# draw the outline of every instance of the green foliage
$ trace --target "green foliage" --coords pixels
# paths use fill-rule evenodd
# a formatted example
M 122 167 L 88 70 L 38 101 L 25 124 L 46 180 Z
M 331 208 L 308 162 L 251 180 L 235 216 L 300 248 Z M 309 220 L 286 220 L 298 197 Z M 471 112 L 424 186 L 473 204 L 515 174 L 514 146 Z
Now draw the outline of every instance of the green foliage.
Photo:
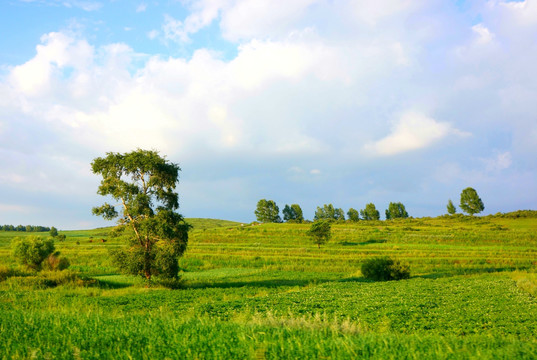
M 175 188 L 178 181 L 179 165 L 166 161 L 156 151 L 138 150 L 123 154 L 109 152 L 105 158 L 96 158 L 92 163 L 92 171 L 102 176 L 102 180 L 98 190 L 99 195 L 112 197 L 121 204 L 121 216 L 114 206 L 107 203 L 93 209 L 93 213 L 108 219 L 119 217 L 118 230 L 130 229 L 123 232 L 123 236 L 129 247 L 114 249 L 112 256 L 118 266 L 127 273 L 140 275 L 150 279 L 153 274 L 175 278 L 178 273 L 177 260 L 186 250 L 190 225 L 185 222 L 182 216 L 174 211 L 179 207 L 178 198 Z M 170 253 L 163 254 L 164 250 Z
M 307 235 L 311 237 L 314 243 L 316 243 L 320 249 L 320 245 L 325 244 L 331 237 L 331 226 L 329 221 L 323 220 L 318 220 L 312 223 Z
M 12 248 L 13 255 L 20 264 L 24 265 L 33 270 L 39 270 L 44 260 L 55 251 L 54 241 L 51 239 L 43 239 L 37 236 L 30 236 L 23 238 L 18 237 L 13 239 Z
M 58 234 L 57 237 L 58 241 L 62 242 L 66 240 L 66 235 L 64 234 Z
M 65 257 L 60 256 L 58 252 L 48 256 L 44 261 L 42 265 L 43 270 L 54 271 L 61 271 L 67 269 L 70 265 L 70 264 L 69 260 Z
M 365 209 L 360 210 L 360 214 L 363 220 L 379 220 L 380 218 L 380 214 L 373 203 L 367 203 Z
M 184 272 L 179 280 L 154 277 L 149 288 L 143 279 L 118 274 L 110 264 L 107 249 L 122 247 L 127 234 L 111 237 L 108 229 L 68 231 L 66 242 L 56 244 L 56 248 L 73 259 L 71 268 L 99 280 L 93 284 L 70 275 L 71 271 L 34 273 L 17 268 L 9 254 L 13 233 L 0 231 L 0 326 L 2 334 L 0 352 L 6 359 L 47 358 L 173 358 L 187 359 L 220 358 L 311 359 L 315 358 L 422 359 L 534 359 L 537 352 L 537 316 L 536 287 L 535 250 L 537 246 L 537 222 L 533 212 L 517 212 L 483 217 L 455 216 L 410 219 L 388 222 L 331 223 L 332 239 L 318 252 L 306 234 L 311 224 L 231 224 L 201 220 L 191 221 L 197 225 L 189 234 L 189 251 L 179 260 Z M 356 266 L 372 256 L 388 256 L 410 264 L 413 277 L 405 281 L 366 281 Z
M 324 204 L 322 208 L 318 206 L 314 216 L 314 221 L 320 220 L 337 221 L 345 221 L 345 216 L 344 211 L 340 208 L 336 208 L 331 204 Z
M 359 214 L 358 210 L 354 209 L 355 208 L 350 208 L 348 212 L 347 213 L 348 220 L 349 220 L 352 222 L 356 222 L 360 220 L 359 215 Z
M 291 206 L 287 205 L 285 205 L 283 212 L 284 218 L 283 220 L 287 222 L 298 223 L 302 223 L 304 220 L 303 213 L 301 207 L 297 204 L 292 204 Z
M 449 199 L 447 206 L 447 210 L 448 214 L 453 215 L 455 214 L 457 210 L 451 199 Z
M 255 213 L 257 221 L 265 223 L 278 223 L 282 221 L 279 215 L 279 208 L 276 204 L 275 201 L 271 200 L 262 199 L 258 201 Z
M 58 230 L 53 226 L 52 228 L 51 226 L 50 233 L 49 231 L 50 236 L 54 238 L 54 237 L 58 236 Z
M 408 265 L 403 264 L 397 260 L 386 257 L 377 257 L 366 260 L 362 265 L 361 270 L 363 276 L 367 279 L 378 281 L 397 280 L 410 278 L 410 269 Z
M 461 192 L 460 203 L 459 205 L 462 210 L 470 215 L 473 215 L 481 212 L 485 209 L 483 202 L 477 193 L 475 189 L 468 187 Z
M 391 219 L 402 218 L 408 218 L 409 216 L 406 210 L 404 205 L 400 202 L 395 203 L 391 202 L 390 201 L 389 207 L 385 212 L 387 220 Z

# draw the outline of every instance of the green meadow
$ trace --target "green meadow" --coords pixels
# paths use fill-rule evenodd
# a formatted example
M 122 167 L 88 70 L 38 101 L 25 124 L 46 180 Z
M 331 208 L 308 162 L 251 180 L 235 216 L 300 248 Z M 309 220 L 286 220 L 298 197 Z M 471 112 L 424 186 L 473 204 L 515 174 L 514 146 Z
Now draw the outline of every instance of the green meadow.
M 479 217 L 459 216 L 332 224 L 332 239 L 319 249 L 306 234 L 310 224 L 242 224 L 225 220 L 186 219 L 194 226 L 190 233 L 188 248 L 180 261 L 182 282 L 179 290 L 147 283 L 143 279 L 120 274 L 110 261 L 109 250 L 124 244 L 109 236 L 109 228 L 81 231 L 59 231 L 67 236 L 65 241 L 56 243 L 56 248 L 71 261 L 70 269 L 62 272 L 33 273 L 17 265 L 11 255 L 10 242 L 26 233 L 0 232 L 0 359 L 359 359 L 537 359 L 537 217 L 531 211 L 500 215 Z M 410 264 L 411 279 L 397 281 L 377 282 L 365 280 L 359 270 L 364 260 L 377 256 L 388 256 Z

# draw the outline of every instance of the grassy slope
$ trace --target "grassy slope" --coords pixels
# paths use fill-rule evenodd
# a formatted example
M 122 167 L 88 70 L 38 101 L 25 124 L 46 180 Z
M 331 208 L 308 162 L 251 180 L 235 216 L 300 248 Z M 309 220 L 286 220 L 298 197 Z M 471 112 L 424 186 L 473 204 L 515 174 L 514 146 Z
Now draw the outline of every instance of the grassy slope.
M 178 358 L 355 358 L 361 356 L 373 358 L 534 358 L 537 353 L 537 302 L 535 298 L 535 266 L 537 262 L 537 219 L 465 218 L 461 219 L 425 219 L 333 225 L 333 239 L 319 250 L 305 234 L 309 224 L 268 224 L 255 226 L 195 219 L 188 250 L 182 260 L 184 289 L 174 291 L 161 288 L 145 288 L 139 280 L 117 274 L 107 257 L 107 248 L 120 245 L 106 237 L 106 229 L 65 233 L 69 238 L 57 247 L 72 260 L 72 267 L 84 274 L 101 280 L 100 285 L 89 287 L 64 286 L 53 289 L 39 289 L 36 284 L 14 277 L 0 283 L 0 353 L 16 358 L 51 357 Z M 359 270 L 362 259 L 378 255 L 389 255 L 410 263 L 414 276 L 406 281 L 378 283 L 364 281 Z M 12 265 L 7 245 L 8 235 L 0 232 L 0 264 Z

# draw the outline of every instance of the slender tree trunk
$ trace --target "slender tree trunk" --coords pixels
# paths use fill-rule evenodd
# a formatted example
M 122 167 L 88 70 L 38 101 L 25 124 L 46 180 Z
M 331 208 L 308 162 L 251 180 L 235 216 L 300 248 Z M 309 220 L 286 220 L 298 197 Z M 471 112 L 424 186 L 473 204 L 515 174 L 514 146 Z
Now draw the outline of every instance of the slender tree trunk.
M 144 259 L 144 273 L 145 277 L 149 280 L 151 280 L 151 262 L 150 247 L 150 243 L 149 239 L 146 239 Z

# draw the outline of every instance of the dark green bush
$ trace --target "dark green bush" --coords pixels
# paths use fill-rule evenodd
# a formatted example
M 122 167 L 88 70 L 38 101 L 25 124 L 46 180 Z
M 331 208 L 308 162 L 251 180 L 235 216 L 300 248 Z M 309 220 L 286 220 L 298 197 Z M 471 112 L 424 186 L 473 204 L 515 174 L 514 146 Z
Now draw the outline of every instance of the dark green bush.
M 367 279 L 378 281 L 397 280 L 410 278 L 410 269 L 408 265 L 387 257 L 378 257 L 376 258 L 368 259 L 362 264 L 361 271 L 363 276 Z
M 43 240 L 41 237 L 35 236 L 29 236 L 24 238 L 15 238 L 12 245 L 13 249 L 13 255 L 20 264 L 24 265 L 33 270 L 39 270 L 44 260 L 55 251 L 54 240 L 50 239 Z
M 61 271 L 67 269 L 70 265 L 70 263 L 68 259 L 59 255 L 59 253 L 55 253 L 48 256 L 43 263 L 42 266 L 44 270 L 55 271 Z

